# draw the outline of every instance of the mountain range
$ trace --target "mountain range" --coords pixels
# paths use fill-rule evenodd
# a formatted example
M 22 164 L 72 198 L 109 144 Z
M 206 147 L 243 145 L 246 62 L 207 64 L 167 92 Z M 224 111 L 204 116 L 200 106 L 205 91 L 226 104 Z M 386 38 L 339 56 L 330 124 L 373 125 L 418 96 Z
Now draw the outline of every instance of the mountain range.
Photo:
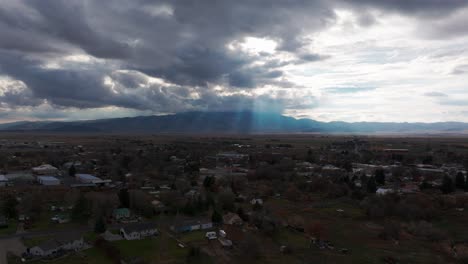
M 47 132 L 60 132 L 81 133 L 85 132 L 106 133 L 183 133 L 188 134 L 211 133 L 232 133 L 236 134 L 253 133 L 310 133 L 314 132 L 321 133 L 450 133 L 463 134 L 468 133 L 468 123 L 454 122 L 422 123 L 362 122 L 349 123 L 345 122 L 322 122 L 309 119 L 298 119 L 276 113 L 264 113 L 243 111 L 245 112 L 189 112 L 166 115 L 145 116 L 79 121 L 28 121 L 0 124 L 0 131 Z

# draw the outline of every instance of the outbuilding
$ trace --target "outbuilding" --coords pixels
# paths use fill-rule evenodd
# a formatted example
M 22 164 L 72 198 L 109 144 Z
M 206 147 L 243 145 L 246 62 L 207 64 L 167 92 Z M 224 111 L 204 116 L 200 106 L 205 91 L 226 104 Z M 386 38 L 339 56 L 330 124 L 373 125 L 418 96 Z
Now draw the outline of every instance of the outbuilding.
M 60 180 L 52 176 L 38 176 L 37 179 L 38 183 L 42 185 L 49 186 L 55 186 L 60 185 Z
M 76 174 L 75 177 L 79 182 L 84 183 L 99 183 L 103 180 L 95 176 L 88 174 Z

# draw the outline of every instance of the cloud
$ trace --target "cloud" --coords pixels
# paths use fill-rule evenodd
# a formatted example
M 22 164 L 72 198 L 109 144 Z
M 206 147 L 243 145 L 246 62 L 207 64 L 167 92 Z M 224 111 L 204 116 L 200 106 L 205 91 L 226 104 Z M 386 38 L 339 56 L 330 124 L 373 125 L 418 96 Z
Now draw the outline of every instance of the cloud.
M 467 74 L 468 72 L 468 64 L 462 64 L 464 65 L 459 65 L 454 68 L 452 72 L 452 73 L 456 75 Z
M 448 95 L 444 93 L 438 92 L 428 92 L 423 94 L 426 96 L 431 97 L 447 97 Z
M 409 42 L 418 37 L 442 38 L 455 36 L 461 39 L 468 33 L 465 29 L 467 1 L 411 0 L 311 0 L 270 1 L 267 5 L 263 0 L 211 1 L 163 0 L 159 1 L 141 0 L 128 1 L 120 0 L 96 1 L 17 0 L 1 2 L 0 12 L 0 76 L 9 82 L 0 82 L 0 106 L 4 112 L 27 107 L 44 107 L 43 112 L 59 110 L 69 116 L 68 108 L 84 112 L 113 107 L 127 109 L 128 113 L 163 113 L 206 109 L 271 109 L 276 111 L 313 109 L 319 105 L 315 91 L 324 91 L 329 94 L 356 94 L 369 91 L 377 94 L 393 80 L 420 85 L 415 79 L 401 77 L 396 71 L 424 59 Z M 392 16 L 408 18 L 408 27 L 422 33 L 404 37 L 407 42 L 392 39 L 394 32 L 406 32 L 406 27 L 384 28 L 398 25 Z M 460 58 L 454 69 L 453 73 L 461 76 L 465 71 L 464 59 Z M 457 47 L 446 49 L 436 46 L 440 55 L 460 50 L 465 42 L 459 42 Z M 340 14 L 350 12 L 354 26 L 346 28 L 346 21 L 341 21 Z M 323 34 L 345 30 L 351 35 L 326 38 Z M 351 42 L 353 38 L 367 38 L 361 43 Z M 447 73 L 448 66 L 435 65 L 442 69 Z M 344 82 L 339 78 L 339 74 L 346 75 Z M 376 66 L 366 68 L 370 61 Z M 374 36 L 372 30 L 380 31 Z M 394 66 L 395 61 L 404 62 Z
M 329 93 L 344 94 L 358 93 L 362 92 L 371 91 L 375 90 L 377 88 L 369 87 L 336 87 L 334 88 L 326 88 L 325 91 Z

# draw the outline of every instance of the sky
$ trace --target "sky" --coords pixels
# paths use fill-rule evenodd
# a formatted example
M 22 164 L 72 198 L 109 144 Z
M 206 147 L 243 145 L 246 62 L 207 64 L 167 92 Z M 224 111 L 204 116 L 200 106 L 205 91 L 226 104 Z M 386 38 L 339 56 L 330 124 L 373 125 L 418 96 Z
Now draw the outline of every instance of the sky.
M 161 1 L 139 0 L 0 0 L 0 123 L 24 120 L 77 120 L 146 115 L 156 115 L 192 111 L 243 111 L 276 112 L 295 117 L 327 121 L 429 122 L 450 121 L 468 122 L 468 0 L 175 0 Z

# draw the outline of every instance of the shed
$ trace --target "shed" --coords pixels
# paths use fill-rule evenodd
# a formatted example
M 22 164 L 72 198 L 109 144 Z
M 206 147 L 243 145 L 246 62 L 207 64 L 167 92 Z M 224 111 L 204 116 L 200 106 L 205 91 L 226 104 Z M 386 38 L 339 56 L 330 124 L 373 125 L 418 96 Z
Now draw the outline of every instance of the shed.
M 49 186 L 53 186 L 60 185 L 60 180 L 52 176 L 38 176 L 37 179 L 38 183 L 40 183 L 42 185 Z
M 88 174 L 76 174 L 75 177 L 79 182 L 84 183 L 99 183 L 103 180 L 95 176 Z

